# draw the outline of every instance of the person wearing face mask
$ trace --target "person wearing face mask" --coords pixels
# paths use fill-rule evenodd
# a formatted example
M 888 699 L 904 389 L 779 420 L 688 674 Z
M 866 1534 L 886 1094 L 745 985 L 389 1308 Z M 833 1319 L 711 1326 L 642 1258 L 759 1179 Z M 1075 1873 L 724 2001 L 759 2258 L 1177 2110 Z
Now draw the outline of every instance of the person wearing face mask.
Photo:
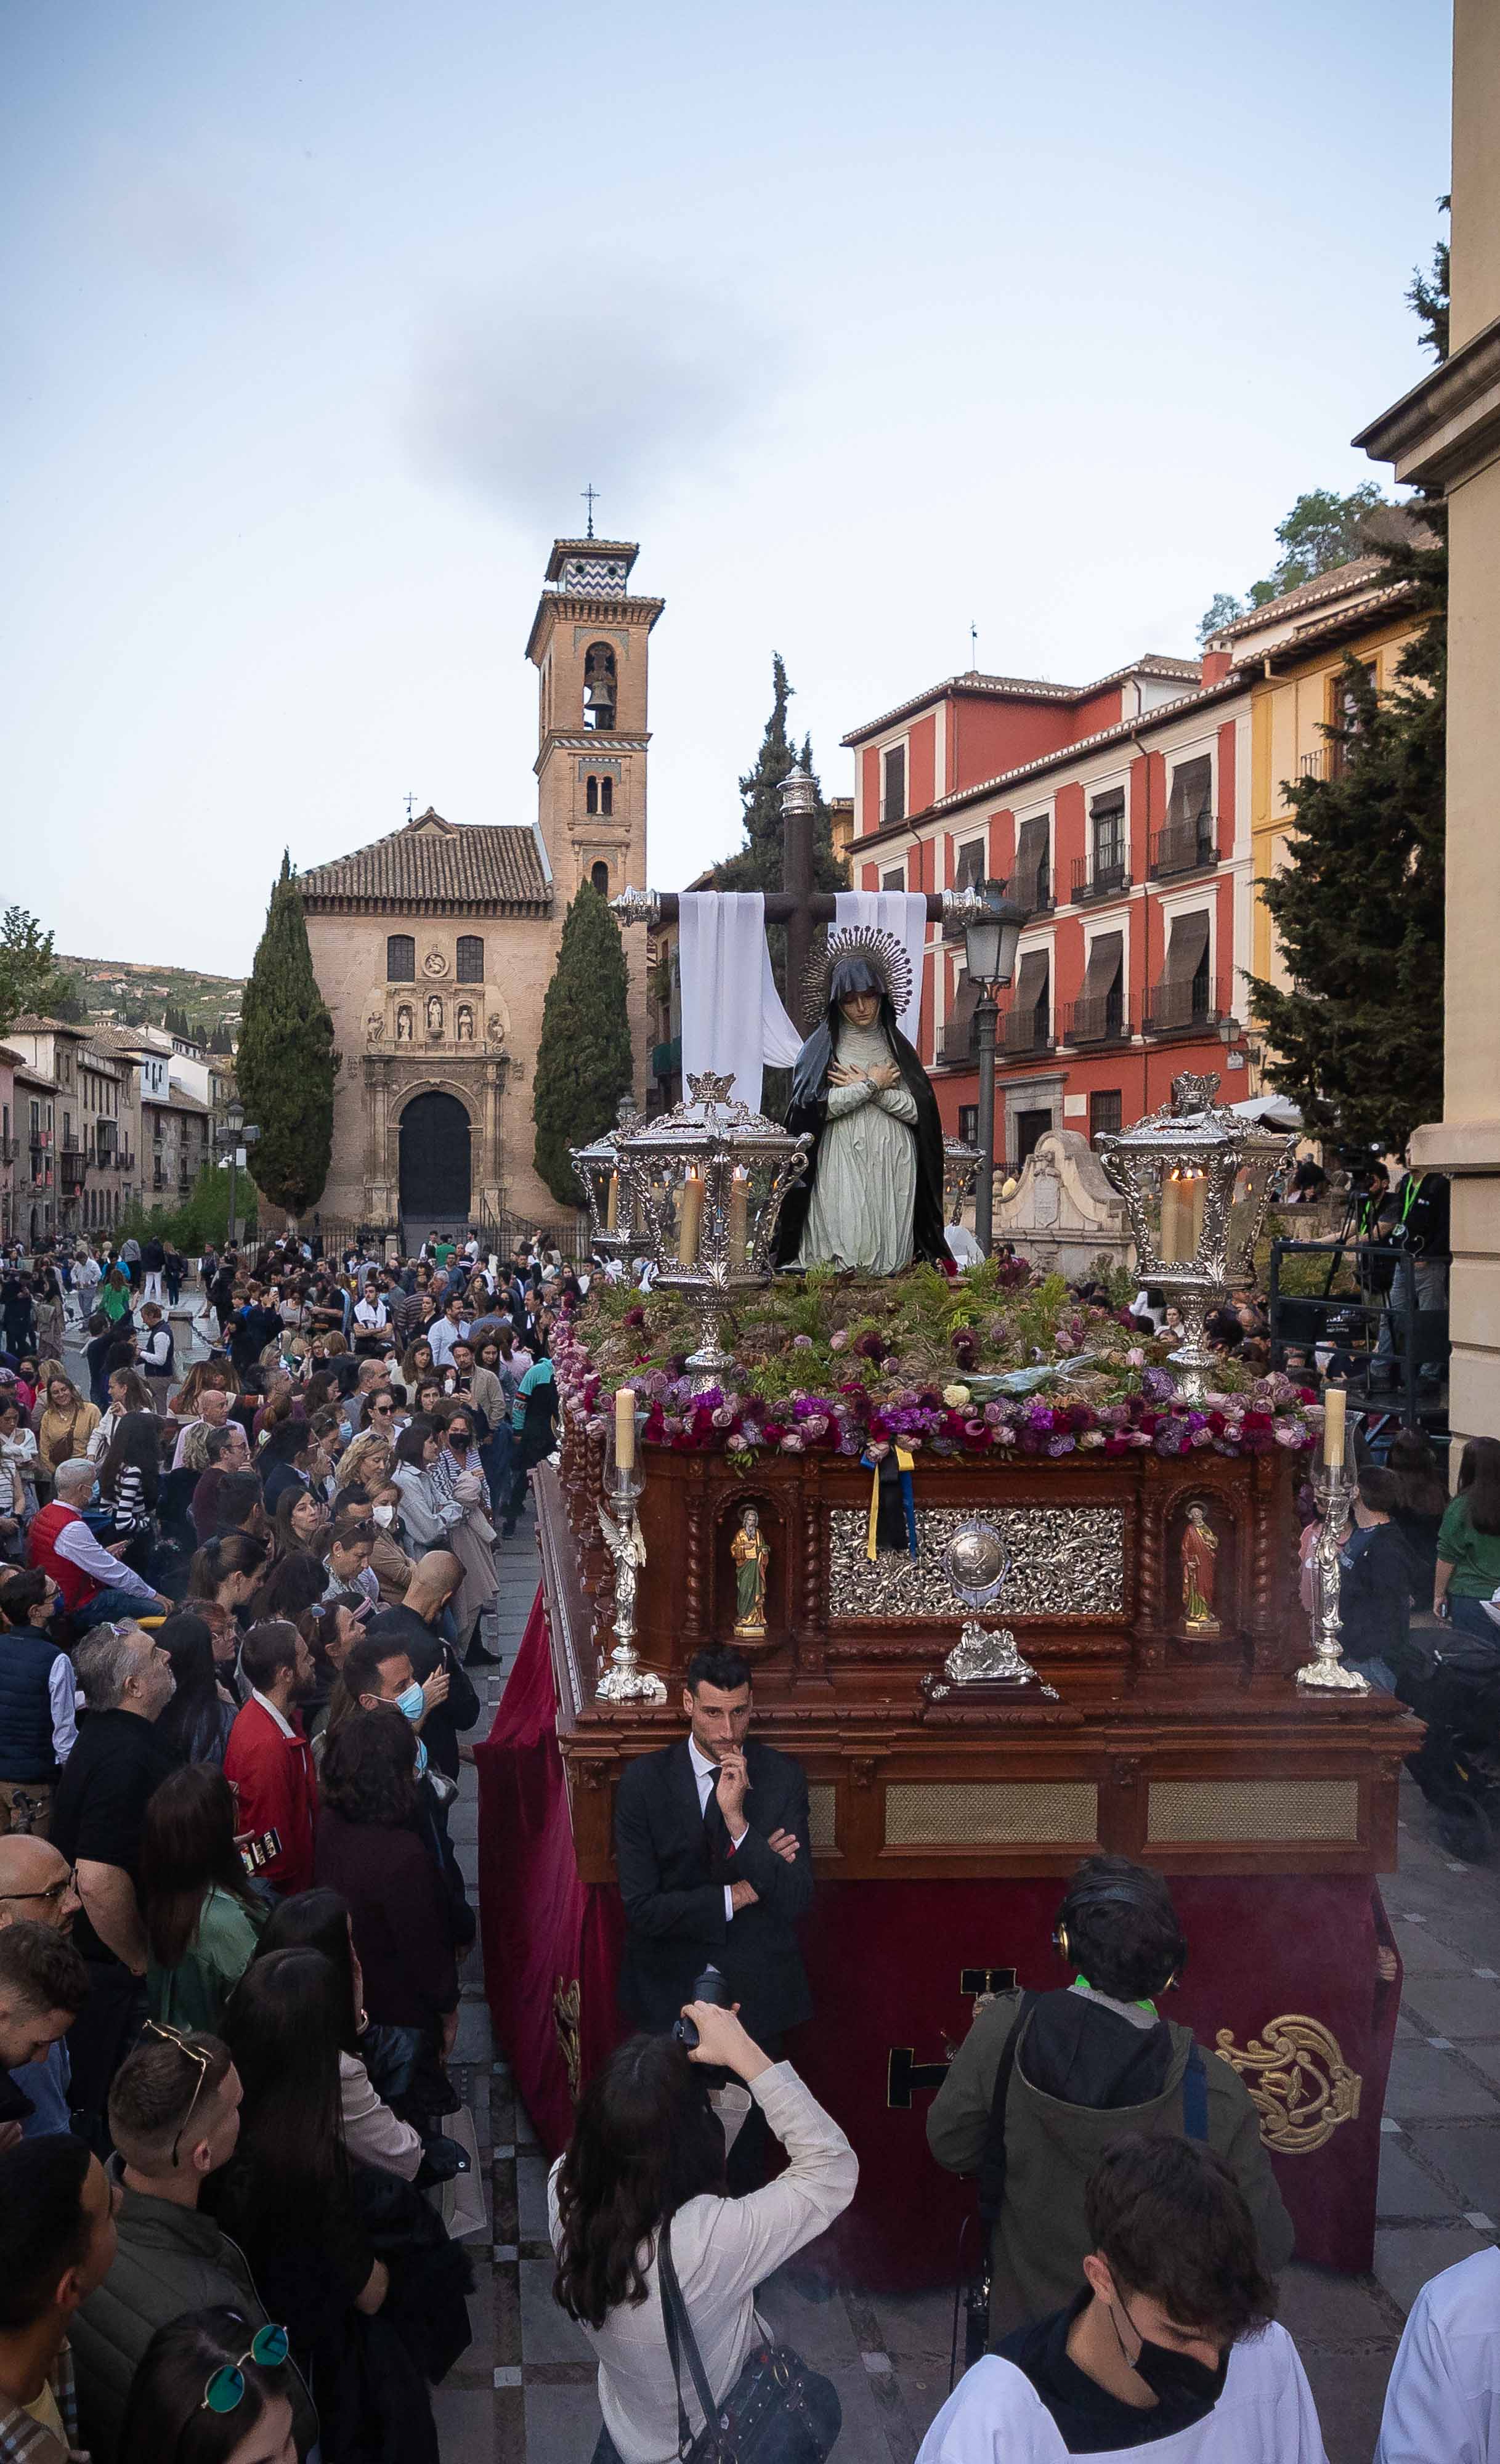
M 976 2364 L 934 2420 L 918 2453 L 918 2464 L 1049 2464 L 1083 2453 L 1104 2464 L 1169 2440 L 1172 2464 L 1328 2464 L 1315 2408 L 1293 2341 L 1274 2321 L 1275 2286 L 1265 2270 L 1250 2213 L 1226 2165 L 1200 2143 L 1129 2133 L 1110 2146 L 1087 2184 L 1083 2285 L 1067 2307 L 1012 2336 Z
M 432 1767 L 455 1783 L 459 1773 L 458 1732 L 474 1727 L 482 1707 L 474 1687 L 438 1628 L 446 1606 L 463 1579 L 463 1570 L 457 1558 L 445 1550 L 432 1550 L 416 1564 L 402 1605 L 386 1607 L 369 1622 L 369 1641 L 399 1645 L 408 1652 L 417 1692 L 441 1671 L 448 1678 L 448 1692 L 426 1710 L 421 1737 Z

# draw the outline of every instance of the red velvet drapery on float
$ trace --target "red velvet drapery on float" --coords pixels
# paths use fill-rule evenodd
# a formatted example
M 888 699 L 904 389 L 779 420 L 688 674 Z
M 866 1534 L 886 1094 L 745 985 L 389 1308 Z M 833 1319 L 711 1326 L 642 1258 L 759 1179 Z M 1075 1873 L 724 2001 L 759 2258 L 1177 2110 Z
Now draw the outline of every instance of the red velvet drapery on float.
M 973 2212 L 973 2189 L 939 2170 L 926 2151 L 925 2118 L 946 2054 L 970 2025 L 978 1971 L 1015 1969 L 1020 1984 L 1051 1987 L 1066 1980 L 1049 1940 L 1061 1890 L 1056 1880 L 823 1882 L 803 1937 L 818 2016 L 787 2049 L 809 2084 L 848 2131 L 862 2160 L 859 2194 L 835 2233 L 849 2273 L 875 2290 L 953 2282 L 960 2226 Z M 1355 2273 L 1371 2266 L 1381 2109 L 1400 1998 L 1400 1972 L 1377 1886 L 1365 1877 L 1176 1877 L 1172 1889 L 1191 1952 L 1182 1987 L 1166 2007 L 1212 2051 L 1225 2038 L 1240 2054 L 1265 2055 L 1245 2076 L 1290 2110 L 1279 2131 L 1299 2145 L 1271 2154 L 1303 2257 Z M 561 1753 L 545 1617 L 540 1592 L 490 1739 L 478 1746 L 480 1903 L 488 1994 L 496 2031 L 542 2143 L 553 2155 L 566 2143 L 576 2088 L 623 2036 L 614 1989 L 625 1919 L 614 1888 L 579 1880 Z M 1298 2022 L 1271 2041 L 1273 2021 Z

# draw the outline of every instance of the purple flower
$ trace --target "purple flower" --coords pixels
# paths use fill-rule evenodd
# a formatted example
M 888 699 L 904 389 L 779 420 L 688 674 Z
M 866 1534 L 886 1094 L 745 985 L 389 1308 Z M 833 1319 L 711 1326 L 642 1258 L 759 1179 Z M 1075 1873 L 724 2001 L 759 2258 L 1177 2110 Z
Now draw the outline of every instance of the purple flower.
M 1176 1392 L 1175 1381 L 1170 1372 L 1163 1368 L 1156 1366 L 1146 1366 L 1142 1372 L 1141 1390 L 1146 1397 L 1156 1401 L 1164 1401 L 1174 1397 Z
M 813 1342 L 811 1337 L 802 1332 L 794 1336 L 792 1340 L 792 1349 L 813 1349 Z
M 1048 1439 L 1046 1450 L 1048 1456 L 1059 1457 L 1075 1450 L 1075 1440 L 1071 1434 L 1054 1434 Z
M 1206 1422 L 1202 1422 L 1191 1430 L 1189 1444 L 1197 1449 L 1212 1444 L 1212 1433 Z
M 847 1347 L 849 1341 L 849 1330 L 845 1329 L 838 1329 L 829 1336 L 829 1350 L 836 1352 Z

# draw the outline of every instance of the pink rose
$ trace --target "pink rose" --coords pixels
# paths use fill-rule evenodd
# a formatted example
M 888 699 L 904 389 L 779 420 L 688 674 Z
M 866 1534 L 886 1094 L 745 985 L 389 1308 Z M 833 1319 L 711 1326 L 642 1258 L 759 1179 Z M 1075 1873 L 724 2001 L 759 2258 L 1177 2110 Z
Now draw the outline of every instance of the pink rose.
M 840 1351 L 848 1346 L 849 1340 L 849 1330 L 840 1328 L 832 1333 L 829 1339 L 829 1350 L 835 1352 Z
M 803 1437 L 798 1432 L 789 1432 L 781 1440 L 781 1450 L 793 1455 L 802 1453 L 805 1449 Z

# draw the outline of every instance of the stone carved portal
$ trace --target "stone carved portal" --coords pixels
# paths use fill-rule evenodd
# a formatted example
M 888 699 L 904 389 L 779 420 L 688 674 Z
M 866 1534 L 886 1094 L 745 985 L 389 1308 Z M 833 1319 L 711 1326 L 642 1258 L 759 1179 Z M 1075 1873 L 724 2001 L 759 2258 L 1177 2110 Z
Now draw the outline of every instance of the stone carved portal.
M 456 1223 L 468 1218 L 471 1201 L 471 1121 L 466 1108 L 455 1096 L 432 1090 L 414 1097 L 402 1113 L 399 1129 L 400 1206 L 404 1218 L 451 1217 Z

